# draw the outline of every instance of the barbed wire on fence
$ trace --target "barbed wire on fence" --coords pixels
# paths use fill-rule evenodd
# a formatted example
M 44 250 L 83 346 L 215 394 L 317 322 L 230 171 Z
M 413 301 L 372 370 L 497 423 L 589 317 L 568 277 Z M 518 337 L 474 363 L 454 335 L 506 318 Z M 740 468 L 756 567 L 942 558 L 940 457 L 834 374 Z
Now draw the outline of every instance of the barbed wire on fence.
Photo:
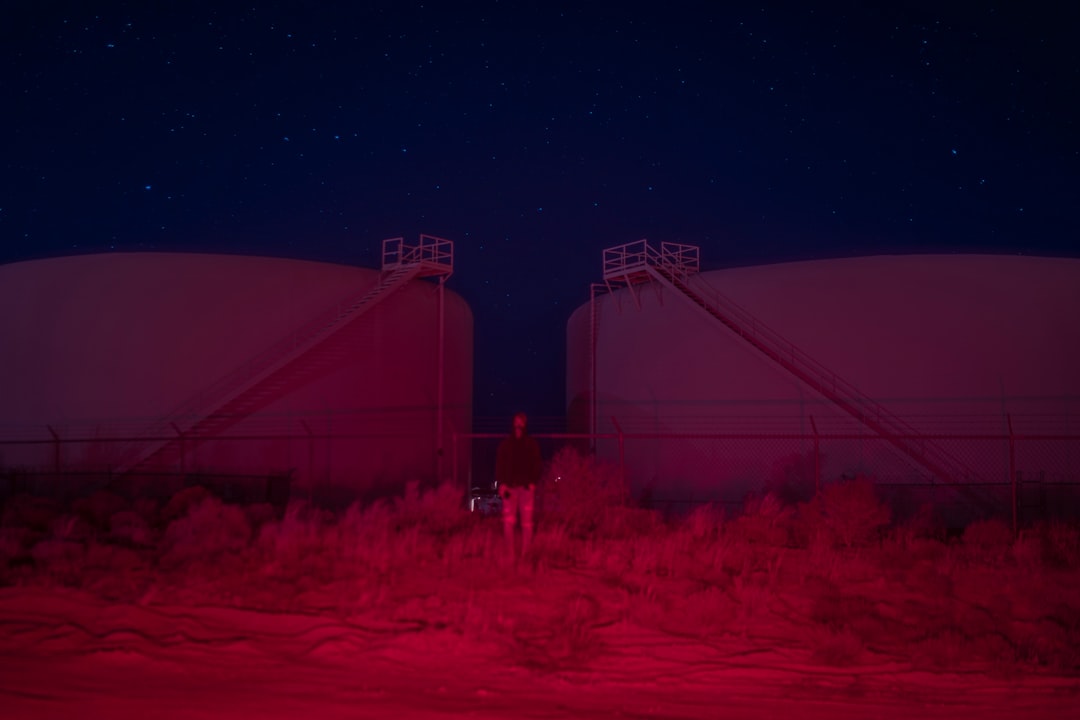
M 691 507 L 705 502 L 737 507 L 746 497 L 771 492 L 793 502 L 808 499 L 825 483 L 861 476 L 872 479 L 885 497 L 906 511 L 925 502 L 962 504 L 950 495 L 950 488 L 904 457 L 886 438 L 832 424 L 813 432 L 762 431 L 749 422 L 752 431 L 741 430 L 729 417 L 719 430 L 696 418 L 690 431 L 662 432 L 627 423 L 618 432 L 568 433 L 563 418 L 533 418 L 530 423 L 547 459 L 565 444 L 621 467 L 637 495 L 670 507 Z M 905 440 L 934 442 L 976 473 L 967 483 L 983 490 L 1003 515 L 1075 518 L 1080 484 L 1080 433 L 1046 431 L 1070 426 L 1069 422 L 1029 416 L 993 432 L 984 432 L 991 424 L 941 423 L 943 431 L 904 435 Z M 302 478 L 340 461 L 342 448 L 395 448 L 426 446 L 436 452 L 423 408 L 400 408 L 392 413 L 368 411 L 264 414 L 247 421 L 240 432 L 209 438 L 191 437 L 192 442 L 212 442 L 252 465 L 230 469 L 236 473 L 280 472 L 288 468 L 269 467 L 278 456 Z M 0 470 L 53 473 L 108 472 L 114 449 L 126 444 L 162 439 L 140 436 L 135 429 L 147 427 L 141 419 L 56 426 L 5 426 L 0 437 Z M 506 418 L 484 418 L 468 432 L 447 430 L 444 476 L 465 489 L 492 481 L 497 444 L 506 434 Z M 271 444 L 287 448 L 276 455 L 262 451 Z M 210 465 L 205 472 L 223 471 Z

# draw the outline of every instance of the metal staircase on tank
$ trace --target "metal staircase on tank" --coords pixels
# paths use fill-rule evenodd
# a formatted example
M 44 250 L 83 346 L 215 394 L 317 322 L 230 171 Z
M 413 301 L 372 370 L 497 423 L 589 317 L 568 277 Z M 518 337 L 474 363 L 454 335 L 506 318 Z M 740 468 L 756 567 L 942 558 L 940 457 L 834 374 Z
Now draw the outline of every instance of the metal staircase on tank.
M 152 465 L 174 453 L 183 454 L 184 444 L 212 438 L 307 381 L 316 378 L 345 359 L 350 349 L 346 343 L 335 342 L 343 330 L 415 278 L 436 277 L 443 281 L 453 273 L 453 241 L 422 234 L 418 243 L 409 244 L 402 237 L 383 241 L 381 273 L 375 284 L 348 296 L 219 379 L 142 433 L 142 440 L 128 448 L 115 469 L 115 474 L 131 473 Z
M 632 293 L 636 303 L 640 304 L 637 286 L 654 281 L 670 289 L 734 333 L 882 438 L 941 481 L 955 488 L 981 509 L 992 512 L 998 509 L 992 501 L 967 483 L 977 480 L 976 474 L 931 441 L 917 438 L 918 432 L 911 426 L 773 331 L 740 306 L 717 291 L 700 278 L 699 247 L 691 245 L 663 242 L 658 249 L 644 240 L 607 249 L 603 253 L 603 280 L 609 292 L 625 286 Z

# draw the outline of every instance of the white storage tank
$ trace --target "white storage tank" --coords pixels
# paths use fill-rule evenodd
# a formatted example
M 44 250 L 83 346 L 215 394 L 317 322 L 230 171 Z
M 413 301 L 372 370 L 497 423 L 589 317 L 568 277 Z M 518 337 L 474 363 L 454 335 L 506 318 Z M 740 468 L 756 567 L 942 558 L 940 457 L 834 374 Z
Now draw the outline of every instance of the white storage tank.
M 442 285 L 452 266 L 452 244 L 424 235 L 419 242 L 388 241 L 381 270 L 288 259 L 205 254 L 125 253 L 68 257 L 0 265 L 0 441 L 0 467 L 112 473 L 114 478 L 185 474 L 292 474 L 294 494 L 335 501 L 398 491 L 407 481 L 430 481 L 439 473 L 449 476 L 450 433 L 471 427 L 473 320 L 467 303 Z
M 692 250 L 693 260 L 677 284 L 634 269 L 635 252 L 652 252 L 654 264 L 663 264 L 661 251 L 643 242 L 621 247 L 622 257 L 604 255 L 609 289 L 575 311 L 568 324 L 568 406 L 574 428 L 606 433 L 678 435 L 682 438 L 623 440 L 621 454 L 635 491 L 671 502 L 714 500 L 737 502 L 750 492 L 762 492 L 786 464 L 805 463 L 812 453 L 821 458 L 823 480 L 866 473 L 884 484 L 937 482 L 933 465 L 912 458 L 921 452 L 963 476 L 949 479 L 1001 484 L 1010 483 L 1009 423 L 1015 435 L 1063 435 L 1080 431 L 1080 259 L 978 255 L 880 256 L 797 262 L 696 273 L 696 247 L 664 244 L 673 253 Z M 1011 465 L 1024 476 L 1080 481 L 1080 456 L 1075 441 L 1017 442 Z M 855 397 L 854 406 L 887 415 L 884 429 L 896 434 L 988 435 L 997 439 L 910 440 L 905 449 L 887 440 L 837 402 Z M 814 454 L 814 433 L 821 435 L 867 435 L 870 439 L 822 440 Z M 839 384 L 832 398 L 806 379 L 811 376 Z M 696 434 L 794 436 L 790 439 L 692 437 Z M 726 322 L 682 291 L 683 286 L 710 306 L 720 304 Z M 599 442 L 600 452 L 618 460 L 617 442 Z M 1000 488 L 990 489 L 999 504 L 1005 500 Z M 794 354 L 794 364 L 769 354 Z M 780 340 L 754 344 L 759 337 Z

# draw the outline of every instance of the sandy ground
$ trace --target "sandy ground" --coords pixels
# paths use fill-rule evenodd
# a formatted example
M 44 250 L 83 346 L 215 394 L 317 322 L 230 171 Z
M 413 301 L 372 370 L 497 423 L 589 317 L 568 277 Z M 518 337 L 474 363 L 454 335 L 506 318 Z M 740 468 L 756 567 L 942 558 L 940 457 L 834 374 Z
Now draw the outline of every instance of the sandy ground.
M 599 718 L 1080 718 L 1080 528 L 1059 525 L 1015 540 L 1003 524 L 971 525 L 960 540 L 929 539 L 900 527 L 882 536 L 874 520 L 855 543 L 853 533 L 879 506 L 873 496 L 852 495 L 861 505 L 823 505 L 830 515 L 765 506 L 728 521 L 707 510 L 670 524 L 637 509 L 614 509 L 585 530 L 592 516 L 566 514 L 542 527 L 526 560 L 510 567 L 499 523 L 464 514 L 450 487 L 334 516 L 297 503 L 276 520 L 266 507 L 232 507 L 203 495 L 177 496 L 164 508 L 118 507 L 119 499 L 101 496 L 74 515 L 27 500 L 7 503 L 0 529 L 0 718 L 352 718 L 356 717 Z
M 896 662 L 872 658 L 856 667 L 839 669 L 810 664 L 807 652 L 759 637 L 707 639 L 645 629 L 626 622 L 601 623 L 594 638 L 605 650 L 580 670 L 545 670 L 508 662 L 501 644 L 416 618 L 388 622 L 361 615 L 344 618 L 326 614 L 272 613 L 214 606 L 111 604 L 80 590 L 5 588 L 0 593 L 0 694 L 6 718 L 200 718 L 391 717 L 433 718 L 464 715 L 474 717 L 813 718 L 1028 718 L 1075 717 L 1080 708 L 1080 679 L 1056 677 L 996 678 L 984 672 L 942 673 L 915 671 Z M 510 592 L 526 597 L 533 591 L 511 582 Z

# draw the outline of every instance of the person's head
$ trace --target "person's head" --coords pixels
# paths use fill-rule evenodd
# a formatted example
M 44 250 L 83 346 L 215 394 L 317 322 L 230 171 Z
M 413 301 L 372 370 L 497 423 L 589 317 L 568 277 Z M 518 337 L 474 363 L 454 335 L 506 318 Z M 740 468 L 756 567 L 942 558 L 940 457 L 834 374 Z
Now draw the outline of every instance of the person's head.
M 512 427 L 514 436 L 519 438 L 525 435 L 527 428 L 527 415 L 523 412 L 519 412 L 514 415 Z

